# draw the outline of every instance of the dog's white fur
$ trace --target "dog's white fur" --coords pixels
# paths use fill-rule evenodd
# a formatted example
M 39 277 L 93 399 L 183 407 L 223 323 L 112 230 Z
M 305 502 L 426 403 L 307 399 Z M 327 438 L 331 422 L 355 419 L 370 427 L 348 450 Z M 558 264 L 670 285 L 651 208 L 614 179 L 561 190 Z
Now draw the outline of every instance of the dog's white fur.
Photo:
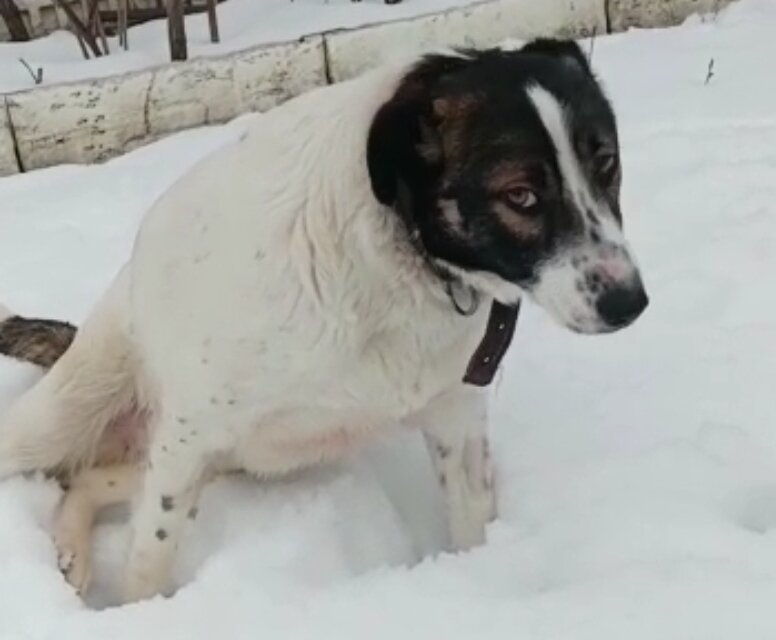
M 461 549 L 483 541 L 486 523 L 495 513 L 486 437 L 486 402 L 482 392 L 460 382 L 468 362 L 485 330 L 488 299 L 471 318 L 455 313 L 442 285 L 405 241 L 397 216 L 377 203 L 371 190 L 365 157 L 367 132 L 377 108 L 391 96 L 403 69 L 381 70 L 358 79 L 311 92 L 253 120 L 242 140 L 209 156 L 161 197 L 144 220 L 131 258 L 79 332 L 72 346 L 41 381 L 15 404 L 0 425 L 0 476 L 41 468 L 90 464 L 105 439 L 106 425 L 135 406 L 147 409 L 150 417 L 144 477 L 134 517 L 134 537 L 128 560 L 126 598 L 133 601 L 164 591 L 182 527 L 208 470 L 244 469 L 261 476 L 279 474 L 337 456 L 368 435 L 404 423 L 422 429 L 447 500 L 452 546 Z M 137 485 L 133 466 L 110 470 L 93 469 L 75 488 L 57 535 L 83 547 L 83 524 L 68 532 L 68 518 L 83 523 L 92 508 L 132 493 Z
M 595 333 L 602 330 L 603 323 L 595 307 L 595 300 L 580 293 L 579 282 L 590 264 L 606 280 L 632 286 L 639 280 L 638 270 L 621 228 L 615 221 L 615 216 L 606 200 L 593 195 L 589 179 L 585 177 L 574 147 L 566 109 L 550 91 L 536 83 L 528 88 L 527 93 L 554 146 L 564 190 L 577 210 L 577 218 L 588 234 L 594 229 L 600 239 L 594 243 L 582 243 L 569 247 L 539 269 L 538 282 L 531 291 L 532 298 L 562 324 L 582 333 Z

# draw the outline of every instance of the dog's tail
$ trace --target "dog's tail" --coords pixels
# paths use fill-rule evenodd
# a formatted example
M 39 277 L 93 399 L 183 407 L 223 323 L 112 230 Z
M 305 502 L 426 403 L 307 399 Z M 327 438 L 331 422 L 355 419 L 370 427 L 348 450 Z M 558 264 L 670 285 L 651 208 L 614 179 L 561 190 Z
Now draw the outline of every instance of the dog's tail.
M 45 369 L 51 368 L 54 364 L 65 352 L 73 342 L 76 332 L 76 327 L 66 322 L 48 319 L 36 319 L 19 316 L 0 303 L 0 354 L 22 361 L 34 364 Z
M 29 471 L 40 470 L 69 473 L 93 463 L 107 426 L 118 416 L 133 407 L 137 401 L 135 378 L 137 371 L 124 315 L 125 308 L 116 296 L 122 292 L 110 291 L 77 334 L 74 326 L 57 321 L 24 319 L 6 311 L 0 326 L 0 352 L 15 358 L 50 368 L 46 375 L 11 406 L 7 413 L 0 418 L 0 477 Z

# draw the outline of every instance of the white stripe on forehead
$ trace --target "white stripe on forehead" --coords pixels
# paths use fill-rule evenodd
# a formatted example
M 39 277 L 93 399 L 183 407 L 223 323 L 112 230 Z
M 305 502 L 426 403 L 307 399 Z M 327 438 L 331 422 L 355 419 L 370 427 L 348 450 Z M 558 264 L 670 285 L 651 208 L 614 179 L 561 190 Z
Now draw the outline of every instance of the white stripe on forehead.
M 578 157 L 574 149 L 565 109 L 553 94 L 538 84 L 535 83 L 527 88 L 527 94 L 555 147 L 557 160 L 564 185 L 583 218 L 584 223 L 588 224 L 584 211 L 591 211 L 595 212 L 598 208 L 591 192 L 589 184 L 583 173 Z

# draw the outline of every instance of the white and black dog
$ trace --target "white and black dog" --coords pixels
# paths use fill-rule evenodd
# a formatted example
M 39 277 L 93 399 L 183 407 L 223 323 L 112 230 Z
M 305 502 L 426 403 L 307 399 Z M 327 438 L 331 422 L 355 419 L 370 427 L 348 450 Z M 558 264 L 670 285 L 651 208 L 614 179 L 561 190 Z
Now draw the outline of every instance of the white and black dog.
M 525 293 L 570 330 L 598 334 L 627 326 L 647 307 L 647 296 L 621 231 L 619 196 L 621 173 L 615 116 L 579 47 L 573 43 L 540 39 L 517 51 L 488 50 L 429 55 L 408 66 L 384 68 L 350 81 L 310 92 L 252 120 L 240 141 L 213 153 L 180 179 L 149 211 L 138 233 L 133 255 L 78 333 L 68 325 L 8 317 L 0 326 L 0 351 L 52 368 L 0 421 L 0 477 L 42 468 L 67 477 L 70 483 L 57 524 L 57 540 L 68 579 L 80 588 L 88 581 L 89 534 L 96 508 L 138 495 L 126 579 L 126 600 L 138 600 L 165 590 L 182 528 L 209 474 L 241 469 L 265 478 L 336 457 L 373 433 L 409 423 L 422 429 L 446 499 L 452 547 L 465 548 L 482 542 L 495 505 L 487 443 L 486 399 L 483 390 L 509 340 L 514 307 Z

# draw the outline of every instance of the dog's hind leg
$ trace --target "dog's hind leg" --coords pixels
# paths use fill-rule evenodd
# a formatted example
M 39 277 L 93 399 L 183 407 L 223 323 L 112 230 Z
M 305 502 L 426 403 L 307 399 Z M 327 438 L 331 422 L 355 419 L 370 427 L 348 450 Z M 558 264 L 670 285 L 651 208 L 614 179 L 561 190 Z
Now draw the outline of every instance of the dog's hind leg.
M 90 564 L 92 533 L 95 517 L 102 508 L 130 501 L 138 489 L 142 475 L 140 466 L 129 464 L 108 467 L 99 467 L 88 469 L 76 475 L 72 480 L 62 500 L 55 518 L 54 529 L 54 542 L 58 552 L 59 566 L 68 582 L 80 593 L 85 593 L 90 579 Z
M 12 405 L 7 414 L 0 418 L 0 478 L 19 473 L 36 470 L 63 470 L 76 469 L 91 462 L 106 427 L 111 420 L 135 401 L 135 377 L 134 358 L 126 332 L 122 292 L 111 289 L 81 330 L 77 334 L 72 344 L 44 377 Z

